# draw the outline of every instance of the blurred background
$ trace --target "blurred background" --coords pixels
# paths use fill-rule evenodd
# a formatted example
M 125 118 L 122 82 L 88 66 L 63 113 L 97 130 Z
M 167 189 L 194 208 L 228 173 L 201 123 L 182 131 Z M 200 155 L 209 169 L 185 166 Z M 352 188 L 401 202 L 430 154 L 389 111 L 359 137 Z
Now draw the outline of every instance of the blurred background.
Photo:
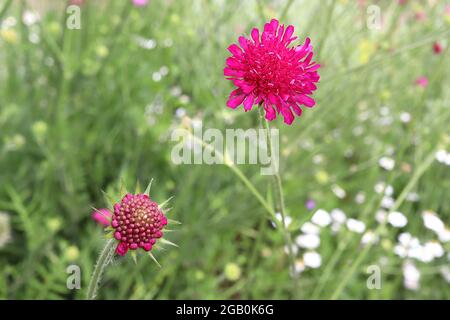
M 99 292 L 100 299 L 312 299 L 450 299 L 450 222 L 449 73 L 450 1 L 431 0 L 324 0 L 316 1 L 294 0 L 88 1 L 0 0 L 0 299 L 83 299 L 97 257 L 104 243 L 103 230 L 91 217 L 92 209 L 107 206 L 103 192 L 116 193 L 121 182 L 131 189 L 154 178 L 152 197 L 159 203 L 173 195 L 171 217 L 183 223 L 166 237 L 180 246 L 153 252 L 163 268 L 159 268 L 147 255 L 138 256 L 136 265 L 130 257 L 116 258 L 105 274 Z M 280 162 L 288 217 L 287 224 L 294 241 L 295 269 L 290 271 L 283 238 L 270 220 L 265 210 L 236 175 L 223 165 L 173 165 L 170 155 L 172 149 L 171 132 L 180 126 L 194 126 L 202 120 L 204 128 L 251 128 L 258 125 L 257 111 L 231 110 L 224 105 L 233 86 L 222 76 L 229 45 L 276 16 L 284 24 L 293 24 L 301 42 L 311 37 L 322 78 L 314 95 L 318 106 L 307 110 L 288 128 L 280 117 L 271 124 L 280 129 Z M 255 165 L 240 165 L 240 169 L 270 203 L 270 184 Z M 73 263 L 81 268 L 81 290 L 68 290 L 66 268 Z M 80 6 L 80 28 L 70 29 L 74 11 L 65 11 L 71 3 Z M 380 283 L 368 278 L 379 271 Z

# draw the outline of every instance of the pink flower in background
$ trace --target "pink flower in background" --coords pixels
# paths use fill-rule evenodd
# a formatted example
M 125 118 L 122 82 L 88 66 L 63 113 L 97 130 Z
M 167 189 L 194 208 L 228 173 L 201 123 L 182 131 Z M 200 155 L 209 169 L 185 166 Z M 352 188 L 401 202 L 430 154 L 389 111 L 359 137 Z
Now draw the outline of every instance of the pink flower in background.
M 132 0 L 133 5 L 137 7 L 143 7 L 147 5 L 149 1 L 150 0 Z
M 316 204 L 314 200 L 312 199 L 308 199 L 305 204 L 305 207 L 308 208 L 306 209 L 310 211 L 313 210 L 316 206 Z
M 424 10 L 420 10 L 415 13 L 415 19 L 420 22 L 421 22 L 425 21 L 427 17 L 425 12 Z
M 398 3 L 401 5 L 405 5 L 407 2 L 407 0 L 398 0 Z
M 147 194 L 126 194 L 120 202 L 114 205 L 114 213 L 112 218 L 111 225 L 115 230 L 114 237 L 119 243 L 116 249 L 116 253 L 122 256 L 126 254 L 129 249 L 134 250 L 141 248 L 146 251 L 150 251 L 158 238 L 163 236 L 162 230 L 168 222 L 166 218 L 156 202 L 151 201 Z
M 435 42 L 433 45 L 433 50 L 435 54 L 441 54 L 443 50 L 443 46 L 438 42 Z
M 233 43 L 228 49 L 233 55 L 227 59 L 224 74 L 237 88 L 232 91 L 227 102 L 227 106 L 234 109 L 243 103 L 244 111 L 252 110 L 253 105 L 261 104 L 265 111 L 265 118 L 270 121 L 274 120 L 280 112 L 284 119 L 284 122 L 290 125 L 294 119 L 294 113 L 299 117 L 302 112 L 301 105 L 312 108 L 315 104 L 315 100 L 309 96 L 316 90 L 316 84 L 320 78 L 317 71 L 321 65 L 312 62 L 313 53 L 309 38 L 306 38 L 304 45 L 290 46 L 297 37 L 293 36 L 294 29 L 292 25 L 287 26 L 281 25 L 276 19 L 272 19 L 270 23 L 266 23 L 262 35 L 256 27 L 251 32 L 251 38 L 246 38 L 242 36 L 238 39 L 239 45 Z
M 70 0 L 69 3 L 71 5 L 76 5 L 81 7 L 82 6 L 85 4 L 85 0 Z
M 105 208 L 100 208 L 102 209 L 97 209 L 92 212 L 92 218 L 99 224 L 105 226 L 105 227 L 110 225 L 112 214 L 109 210 Z
M 416 79 L 415 84 L 423 88 L 426 88 L 427 87 L 429 82 L 427 77 L 423 76 L 421 76 Z

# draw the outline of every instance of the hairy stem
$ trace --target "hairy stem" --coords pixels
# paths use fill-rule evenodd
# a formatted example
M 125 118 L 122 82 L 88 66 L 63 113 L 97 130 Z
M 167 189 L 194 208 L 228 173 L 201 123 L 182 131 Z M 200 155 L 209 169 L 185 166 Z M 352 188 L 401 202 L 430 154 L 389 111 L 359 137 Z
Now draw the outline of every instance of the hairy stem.
M 110 263 L 112 258 L 114 254 L 115 244 L 116 243 L 115 239 L 109 239 L 106 243 L 100 254 L 95 267 L 89 283 L 86 299 L 90 300 L 94 300 L 96 297 L 100 281 L 107 265 Z

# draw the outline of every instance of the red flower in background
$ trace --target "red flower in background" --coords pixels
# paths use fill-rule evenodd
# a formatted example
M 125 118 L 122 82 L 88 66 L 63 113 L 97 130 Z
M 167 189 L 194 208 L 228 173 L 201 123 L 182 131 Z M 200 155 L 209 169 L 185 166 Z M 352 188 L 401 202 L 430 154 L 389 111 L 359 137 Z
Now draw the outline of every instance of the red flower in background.
M 315 101 L 309 96 L 317 89 L 315 84 L 319 81 L 318 69 L 320 65 L 312 61 L 313 53 L 309 38 L 306 38 L 304 45 L 290 46 L 297 37 L 293 36 L 294 28 L 291 24 L 286 28 L 273 18 L 270 23 L 266 23 L 262 34 L 255 27 L 251 32 L 251 40 L 242 36 L 238 38 L 239 46 L 233 43 L 228 49 L 233 55 L 226 60 L 226 66 L 223 73 L 237 88 L 231 93 L 227 102 L 227 106 L 234 109 L 243 103 L 244 111 L 250 111 L 255 104 L 261 104 L 265 111 L 266 120 L 272 121 L 281 113 L 284 118 L 284 122 L 290 125 L 294 119 L 294 113 L 299 117 L 302 112 L 301 106 L 314 107 Z
M 435 54 L 441 54 L 443 50 L 443 46 L 438 42 L 435 42 L 433 45 L 433 50 Z

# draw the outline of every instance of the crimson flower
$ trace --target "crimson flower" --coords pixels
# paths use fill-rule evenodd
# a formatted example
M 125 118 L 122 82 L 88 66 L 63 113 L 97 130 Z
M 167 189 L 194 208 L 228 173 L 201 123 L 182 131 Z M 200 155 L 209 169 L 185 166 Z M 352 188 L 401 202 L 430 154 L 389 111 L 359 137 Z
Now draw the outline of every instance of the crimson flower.
M 302 112 L 301 106 L 310 107 L 315 106 L 315 100 L 309 96 L 317 89 L 315 83 L 319 82 L 320 77 L 317 71 L 321 65 L 312 62 L 313 50 L 309 38 L 306 38 L 304 45 L 290 46 L 298 38 L 293 36 L 294 28 L 291 24 L 285 28 L 275 18 L 265 24 L 262 35 L 256 27 L 251 30 L 251 38 L 239 37 L 239 45 L 233 44 L 227 48 L 233 56 L 227 58 L 224 74 L 237 88 L 232 91 L 227 102 L 227 106 L 234 109 L 243 104 L 245 112 L 251 110 L 254 104 L 261 105 L 265 111 L 265 118 L 270 121 L 274 120 L 280 112 L 286 124 L 290 125 L 294 119 L 294 113 L 299 117 Z

